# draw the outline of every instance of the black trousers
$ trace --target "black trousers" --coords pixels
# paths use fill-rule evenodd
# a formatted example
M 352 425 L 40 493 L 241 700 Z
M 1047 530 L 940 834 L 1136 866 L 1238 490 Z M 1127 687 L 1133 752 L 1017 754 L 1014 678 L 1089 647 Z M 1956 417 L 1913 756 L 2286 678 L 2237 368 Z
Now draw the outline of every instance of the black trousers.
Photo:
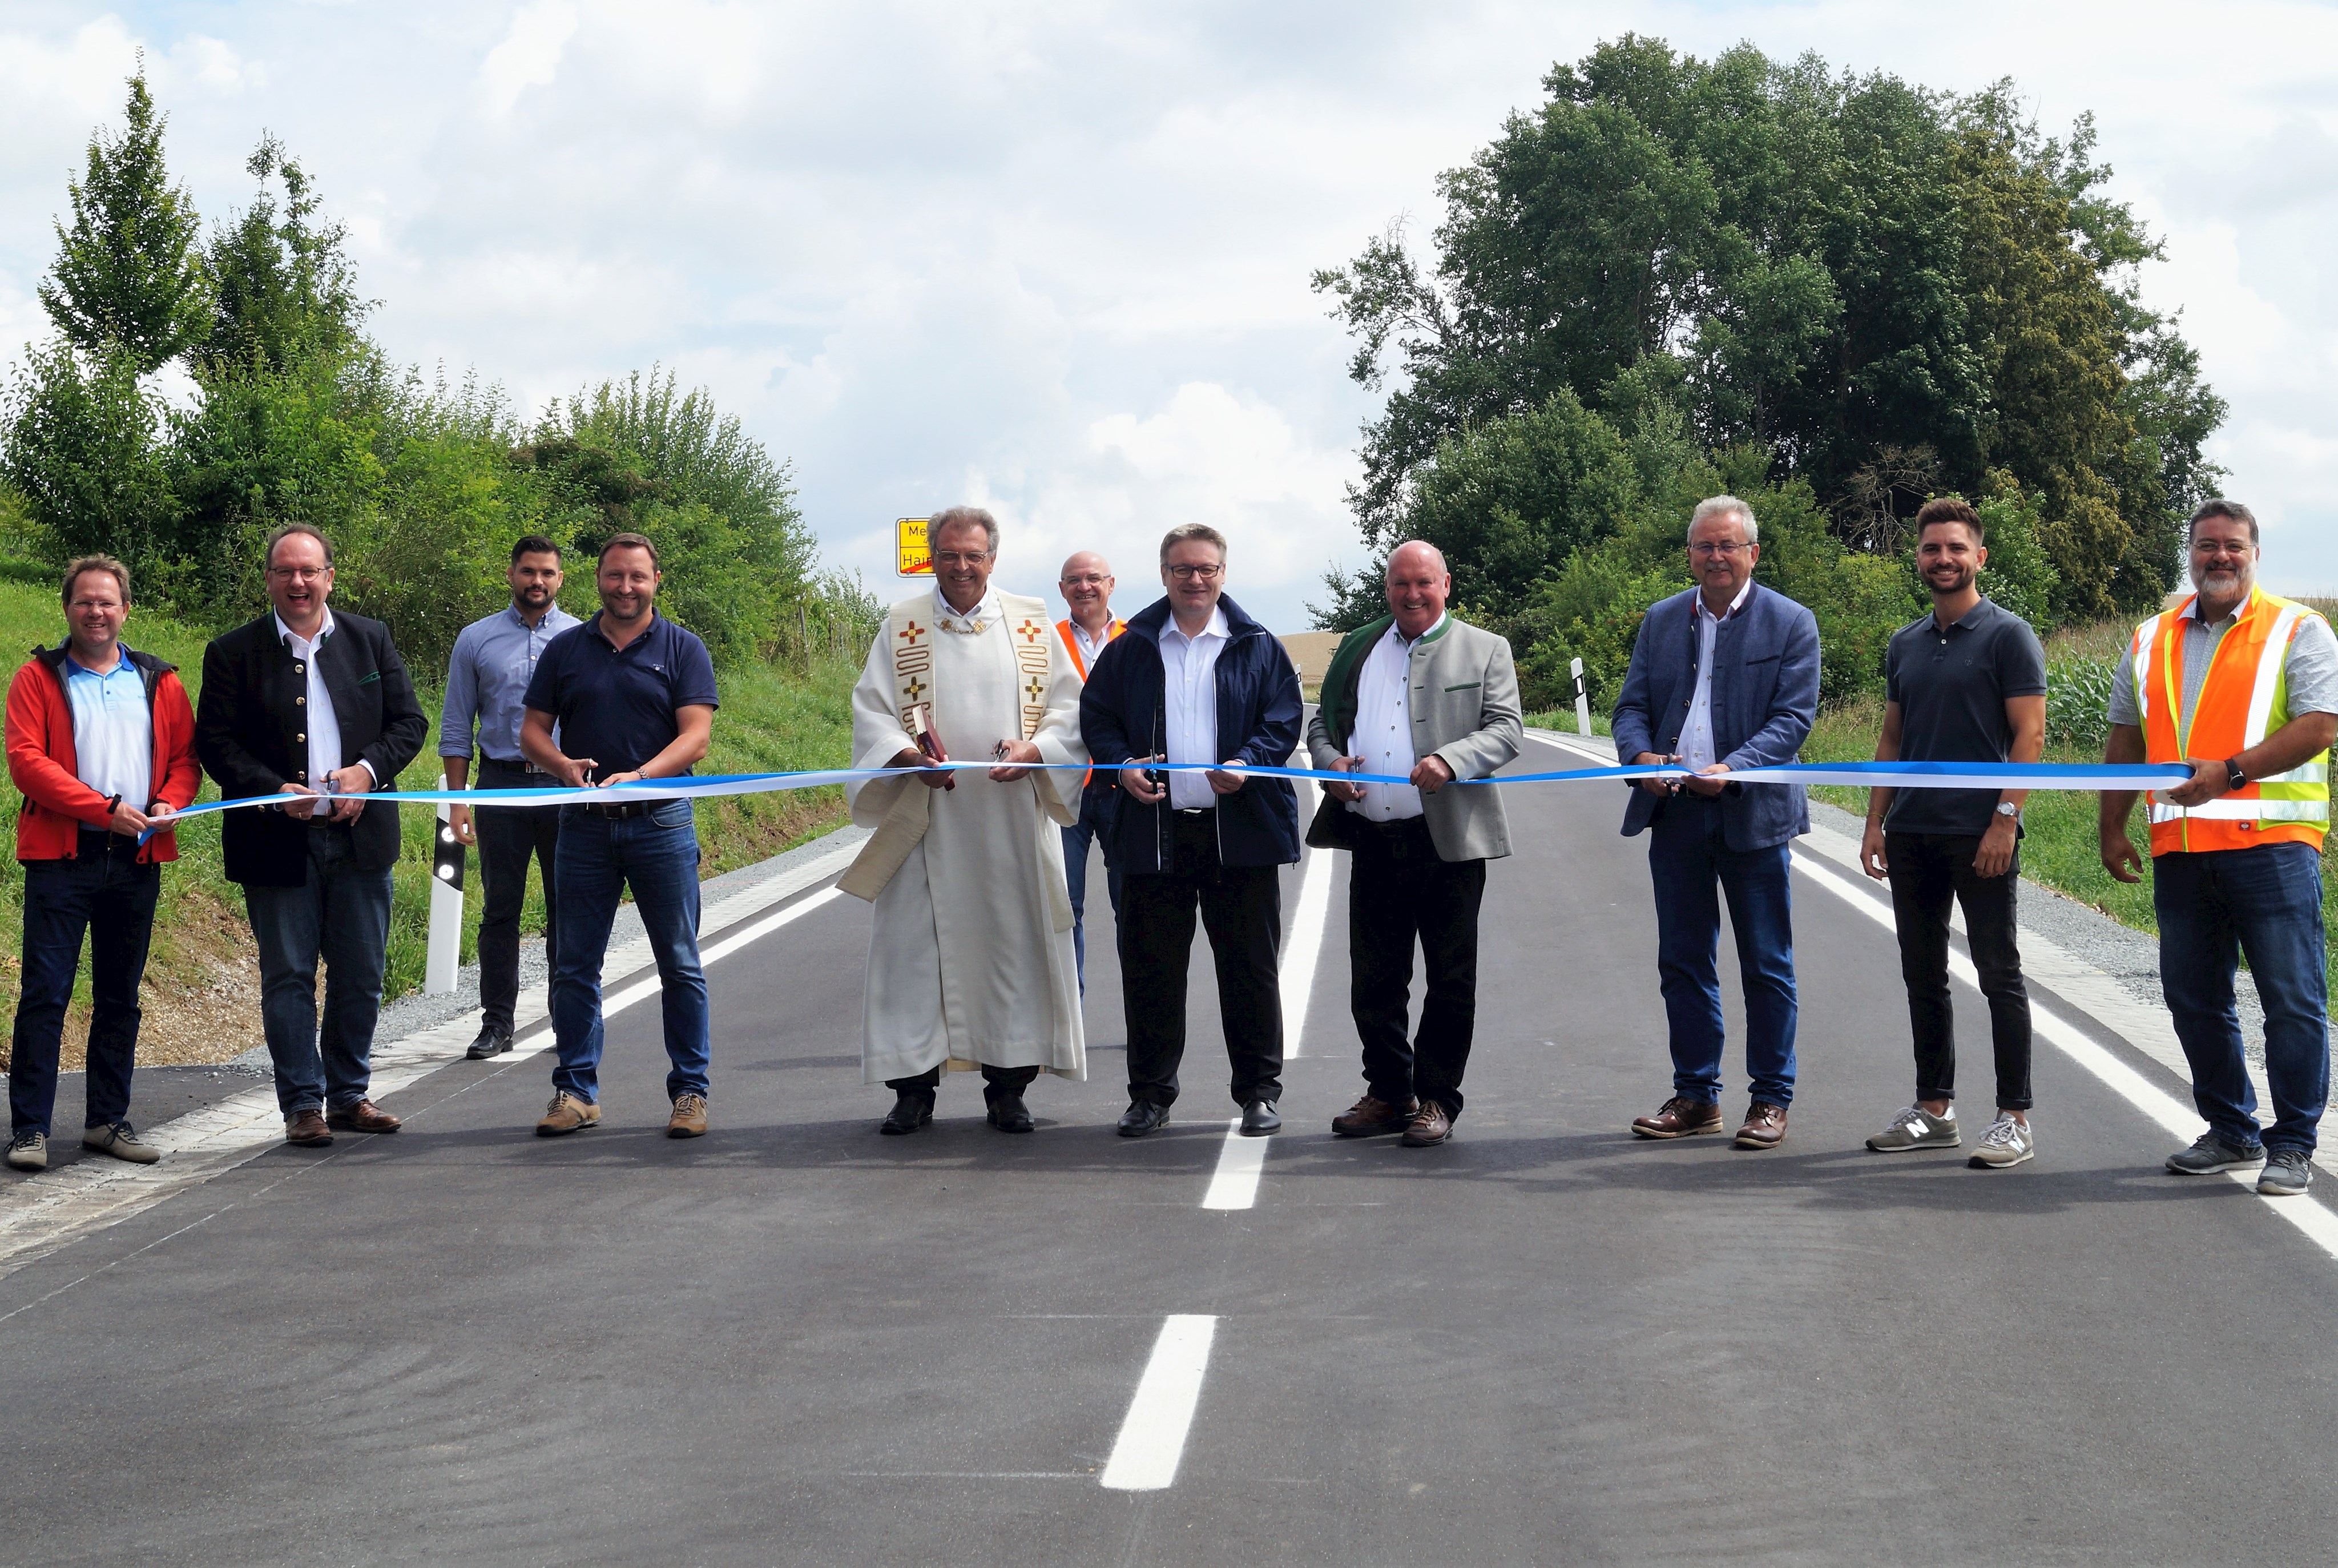
M 1017 1068 L 998 1067 L 986 1064 L 980 1070 L 985 1082 L 986 1104 L 994 1104 L 1006 1094 L 1021 1094 L 1036 1077 L 1040 1070 L 1036 1065 Z M 937 1092 L 942 1070 L 938 1066 L 910 1077 L 886 1081 L 887 1087 L 900 1094 L 921 1091 L 930 1101 Z
M 540 865 L 547 915 L 546 963 L 557 959 L 557 908 L 555 869 L 560 807 L 476 807 L 474 815 L 485 900 L 478 941 L 483 1022 L 507 1034 L 513 1030 L 516 998 L 520 930 L 531 854 Z M 557 782 L 544 774 L 528 772 L 524 767 L 481 756 L 476 787 L 482 789 L 541 788 Z
M 1118 937 L 1127 1033 L 1130 1097 L 1166 1106 L 1179 1094 L 1178 1072 L 1186 1043 L 1185 1004 L 1196 907 L 1213 955 L 1234 1103 L 1279 1100 L 1282 1051 L 1279 959 L 1281 924 L 1279 867 L 1223 867 L 1218 858 L 1214 817 L 1207 813 L 1174 815 L 1174 872 L 1125 872 Z
M 1970 950 L 1990 1014 L 1999 1109 L 2030 1110 L 2031 1018 L 2018 949 L 2016 911 L 2019 854 L 2001 877 L 1982 878 L 1973 871 L 1979 837 L 1888 832 L 1886 852 L 1914 1044 L 1918 1100 L 1954 1098 L 1955 1043 L 1948 965 L 1951 901 L 1964 911 Z
M 1350 935 L 1352 1014 L 1362 1045 L 1363 1074 L 1372 1096 L 1400 1105 L 1411 1096 L 1438 1102 L 1456 1117 L 1464 1105 L 1460 1084 L 1474 1037 L 1479 909 L 1487 874 L 1483 859 L 1448 863 L 1439 859 L 1424 818 L 1411 818 L 1380 826 L 1359 818 L 1352 826 L 1355 845 L 1351 873 Z M 1408 1015 L 1415 942 L 1423 953 L 1426 986 L 1418 1033 L 1407 1043 Z
M 120 1122 L 128 1114 L 136 1044 L 142 1015 L 140 995 L 160 887 L 160 866 L 139 863 L 133 838 L 84 826 L 78 835 L 76 858 L 25 862 L 20 998 L 14 1023 L 8 1078 L 12 1133 L 51 1132 L 64 1023 L 87 936 L 91 961 L 93 1012 L 87 1043 L 84 1127 Z

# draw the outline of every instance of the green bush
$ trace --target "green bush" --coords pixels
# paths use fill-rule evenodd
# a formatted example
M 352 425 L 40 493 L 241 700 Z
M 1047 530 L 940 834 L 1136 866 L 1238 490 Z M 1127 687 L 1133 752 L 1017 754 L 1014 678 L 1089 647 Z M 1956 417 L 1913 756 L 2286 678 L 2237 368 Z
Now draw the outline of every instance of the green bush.
M 2116 661 L 2073 658 L 2054 661 L 2048 665 L 2047 736 L 2050 745 L 2099 754 L 2108 736 L 2108 704 L 2114 682 Z

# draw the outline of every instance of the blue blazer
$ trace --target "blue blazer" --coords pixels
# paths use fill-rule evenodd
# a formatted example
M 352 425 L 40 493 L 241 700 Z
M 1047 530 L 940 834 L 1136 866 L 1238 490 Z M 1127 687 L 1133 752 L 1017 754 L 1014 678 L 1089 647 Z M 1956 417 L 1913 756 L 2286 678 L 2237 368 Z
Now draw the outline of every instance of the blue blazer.
M 1820 641 L 1811 610 L 1756 583 L 1741 611 L 1721 625 L 1716 638 L 1709 701 L 1717 760 L 1734 769 L 1792 763 L 1815 720 L 1820 686 Z M 1619 760 L 1627 765 L 1640 753 L 1676 754 L 1695 687 L 1698 637 L 1692 609 L 1698 591 L 1693 588 L 1652 606 L 1638 631 L 1626 681 L 1613 710 L 1612 727 Z M 1809 830 L 1806 790 L 1799 785 L 1732 783 L 1720 798 L 1726 847 L 1738 852 L 1773 847 Z M 1645 829 L 1666 801 L 1633 786 L 1622 829 L 1627 837 Z
M 1221 758 L 1261 766 L 1286 766 L 1299 742 L 1304 709 L 1297 673 L 1281 642 L 1228 596 L 1220 598 L 1231 635 L 1213 669 L 1218 703 L 1216 733 Z M 1166 596 L 1129 620 L 1127 631 L 1099 653 L 1082 692 L 1082 730 L 1099 781 L 1118 777 L 1106 768 L 1165 750 L 1165 680 L 1159 641 L 1172 613 Z M 1214 814 L 1222 865 L 1262 866 L 1293 863 L 1302 858 L 1295 793 L 1290 779 L 1254 778 L 1233 794 L 1218 797 Z M 1174 871 L 1167 803 L 1145 807 L 1122 792 L 1110 826 L 1111 860 L 1125 876 Z

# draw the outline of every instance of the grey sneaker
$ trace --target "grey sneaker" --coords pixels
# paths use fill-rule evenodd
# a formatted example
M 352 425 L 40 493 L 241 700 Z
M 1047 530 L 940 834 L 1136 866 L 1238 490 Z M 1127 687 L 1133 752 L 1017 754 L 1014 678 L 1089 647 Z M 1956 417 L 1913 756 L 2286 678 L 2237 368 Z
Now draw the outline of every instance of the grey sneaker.
M 2035 1157 L 2034 1131 L 2023 1121 L 2002 1110 L 1997 1118 L 1982 1134 L 1969 1165 L 1972 1168 L 2006 1168 L 2027 1161 Z
M 2289 1146 L 2268 1151 L 2256 1190 L 2261 1196 L 2297 1196 L 2307 1192 L 2312 1180 L 2311 1156 L 2305 1151 Z
M 29 1131 L 15 1136 L 8 1147 L 5 1157 L 6 1162 L 12 1168 L 31 1171 L 44 1171 L 47 1168 L 46 1136 L 36 1131 Z
M 1866 1147 L 1872 1152 L 1891 1152 L 1930 1148 L 1955 1148 L 1960 1144 L 1960 1134 L 1952 1103 L 1945 1116 L 1936 1117 L 1925 1111 L 1920 1104 L 1912 1104 L 1898 1114 L 1885 1131 L 1866 1140 Z
M 90 1126 L 84 1130 L 82 1141 L 85 1147 L 133 1162 L 149 1164 L 158 1161 L 162 1157 L 162 1151 L 139 1139 L 132 1124 L 124 1120 L 111 1123 Z
M 2262 1143 L 2241 1148 L 2229 1144 L 2212 1131 L 2203 1134 L 2190 1148 L 2169 1157 L 2165 1163 L 2168 1171 L 2180 1174 L 2210 1174 L 2255 1163 L 2266 1158 Z

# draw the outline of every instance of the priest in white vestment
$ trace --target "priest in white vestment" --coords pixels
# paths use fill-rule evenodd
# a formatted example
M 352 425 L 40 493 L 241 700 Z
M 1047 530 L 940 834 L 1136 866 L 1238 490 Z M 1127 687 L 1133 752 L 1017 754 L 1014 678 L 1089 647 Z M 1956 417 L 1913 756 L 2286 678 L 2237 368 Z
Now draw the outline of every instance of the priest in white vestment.
M 848 785 L 853 821 L 876 830 L 840 887 L 875 905 L 863 1009 L 863 1082 L 892 1087 L 898 1102 L 879 1130 L 905 1135 L 929 1122 L 942 1072 L 980 1069 L 991 1125 L 1013 1133 L 1033 1130 L 1023 1093 L 1040 1072 L 1086 1078 L 1084 1035 L 1060 826 L 1076 820 L 1083 773 L 1029 767 L 1086 761 L 1079 724 L 1080 683 L 1041 602 L 991 590 L 998 527 L 986 510 L 954 506 L 928 521 L 935 590 L 892 606 L 854 693 L 854 768 L 899 768 L 899 776 Z M 914 726 L 927 730 L 949 760 L 997 760 L 990 769 L 926 770 Z

